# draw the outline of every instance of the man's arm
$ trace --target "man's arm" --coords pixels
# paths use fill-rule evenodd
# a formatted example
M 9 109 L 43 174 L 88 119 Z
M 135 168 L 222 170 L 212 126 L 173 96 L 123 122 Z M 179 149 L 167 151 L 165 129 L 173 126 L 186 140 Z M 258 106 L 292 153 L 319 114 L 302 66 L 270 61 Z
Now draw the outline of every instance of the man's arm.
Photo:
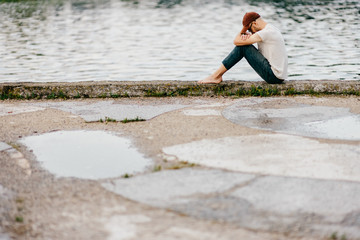
M 246 35 L 242 35 L 239 33 L 234 40 L 234 45 L 239 46 L 250 45 L 259 42 L 263 41 L 262 40 L 258 34 Z

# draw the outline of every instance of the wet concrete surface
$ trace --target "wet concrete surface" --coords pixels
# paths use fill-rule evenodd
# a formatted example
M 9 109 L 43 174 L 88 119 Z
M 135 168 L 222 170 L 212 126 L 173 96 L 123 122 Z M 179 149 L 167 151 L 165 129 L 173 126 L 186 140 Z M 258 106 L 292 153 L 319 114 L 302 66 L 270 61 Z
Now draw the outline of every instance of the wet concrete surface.
M 57 109 L 68 112 L 81 117 L 86 121 L 90 122 L 93 121 L 98 121 L 101 119 L 110 118 L 119 121 L 126 119 L 134 119 L 138 118 L 148 120 L 161 114 L 183 108 L 187 107 L 189 105 L 185 105 L 174 102 L 170 104 L 164 104 L 159 101 L 151 105 L 133 104 L 129 101 L 123 101 L 122 105 L 114 101 L 97 101 L 90 103 L 92 104 L 70 101 L 66 102 L 46 103 L 40 103 L 35 105 L 44 108 L 52 108 Z
M 1 114 L 0 119 L 0 214 L 0 237 L 35 239 L 67 239 L 71 236 L 77 239 L 298 239 L 360 239 L 360 177 L 360 144 L 357 119 L 360 113 L 359 97 L 332 97 L 322 98 L 306 97 L 284 98 L 187 98 L 161 99 L 141 98 L 112 100 L 44 101 L 8 101 L 0 103 Z M 120 156 L 127 156 L 125 160 L 133 163 L 125 152 L 130 149 L 151 161 L 150 165 L 144 164 L 136 171 L 126 170 L 130 174 L 125 178 L 121 170 L 126 167 Z M 141 112 L 146 121 L 128 123 L 114 122 L 91 122 L 99 117 L 130 118 Z M 101 173 L 103 168 L 114 170 L 111 175 L 93 176 L 83 176 L 90 157 L 95 157 L 94 173 Z M 56 173 L 44 164 L 50 160 L 67 170 L 72 170 L 71 174 Z M 338 120 L 354 130 L 335 128 Z M 303 126 L 311 126 L 317 134 L 309 135 L 310 129 Z
M 13 148 L 7 144 L 3 142 L 0 142 L 0 151 L 9 150 L 7 149 Z
M 190 106 L 192 104 L 201 103 L 201 99 L 194 103 L 187 103 L 181 104 L 178 100 L 174 99 L 171 102 L 165 103 L 155 99 L 150 100 L 151 104 L 144 104 L 140 101 L 130 101 L 125 99 L 119 103 L 119 101 L 109 100 L 98 101 L 100 100 L 91 101 L 91 100 L 85 102 L 81 101 L 58 101 L 36 102 L 32 103 L 30 107 L 29 104 L 10 104 L 4 104 L 0 112 L 0 116 L 4 116 L 9 115 L 29 112 L 33 112 L 51 108 L 52 109 L 57 109 L 62 111 L 71 113 L 82 118 L 86 121 L 90 122 L 99 121 L 100 119 L 105 120 L 105 118 L 110 118 L 119 121 L 126 119 L 136 119 L 136 118 L 148 120 L 161 114 Z
M 295 104 L 282 108 L 275 108 L 261 107 L 262 101 L 261 98 L 256 105 L 256 103 L 252 103 L 251 107 L 245 107 L 243 103 L 233 105 L 227 108 L 223 112 L 223 116 L 233 122 L 244 126 L 274 131 L 284 133 L 293 134 L 311 137 L 350 140 L 360 140 L 360 115 L 351 113 L 348 108 L 344 108 L 321 106 L 316 106 L 300 104 Z
M 296 136 L 280 134 L 258 134 L 260 135 L 238 136 L 214 139 L 206 139 L 164 148 L 163 152 L 168 155 L 175 156 L 179 159 L 206 166 L 224 169 L 231 171 L 237 171 L 261 174 L 265 174 L 323 179 L 334 179 L 360 181 L 360 149 L 358 145 L 335 144 L 331 143 L 323 143 L 316 140 Z

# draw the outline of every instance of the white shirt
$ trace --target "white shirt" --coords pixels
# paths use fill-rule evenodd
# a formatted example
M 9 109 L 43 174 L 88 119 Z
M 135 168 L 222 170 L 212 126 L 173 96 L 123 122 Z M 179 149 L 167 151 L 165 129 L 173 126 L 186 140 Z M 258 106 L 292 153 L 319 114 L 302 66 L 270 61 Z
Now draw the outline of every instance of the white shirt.
M 288 68 L 288 61 L 286 49 L 284 40 L 280 31 L 274 26 L 270 24 L 266 24 L 265 28 L 255 33 L 259 35 L 262 40 L 261 42 L 258 42 L 258 49 L 263 56 L 269 61 L 272 70 L 275 76 L 280 79 L 286 79 L 288 76 L 287 70 Z

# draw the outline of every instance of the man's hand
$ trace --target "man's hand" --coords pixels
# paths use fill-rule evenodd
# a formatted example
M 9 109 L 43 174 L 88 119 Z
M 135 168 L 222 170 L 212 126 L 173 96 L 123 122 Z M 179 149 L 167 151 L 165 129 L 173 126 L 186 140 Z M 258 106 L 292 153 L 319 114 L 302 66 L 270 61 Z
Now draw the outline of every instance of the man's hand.
M 241 34 L 240 36 L 242 41 L 244 41 L 248 39 L 252 34 L 248 33 L 244 33 L 246 34 Z
M 249 45 L 262 41 L 262 40 L 258 34 L 249 34 L 251 33 L 243 34 L 239 33 L 234 40 L 234 45 L 239 46 Z

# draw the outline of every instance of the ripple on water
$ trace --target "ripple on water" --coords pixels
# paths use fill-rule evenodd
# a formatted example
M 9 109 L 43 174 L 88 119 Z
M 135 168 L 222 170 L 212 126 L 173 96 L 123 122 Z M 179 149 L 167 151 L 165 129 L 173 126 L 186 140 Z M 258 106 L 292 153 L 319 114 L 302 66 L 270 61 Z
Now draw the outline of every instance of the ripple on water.
M 62 177 L 75 177 L 85 179 L 97 179 L 117 177 L 127 174 L 131 174 L 144 171 L 152 163 L 133 147 L 129 139 L 121 137 L 108 133 L 100 131 L 58 131 L 36 136 L 27 137 L 20 142 L 25 145 L 30 150 L 32 150 L 37 159 L 42 165 L 46 169 L 57 176 Z
M 7 1 L 0 3 L 0 62 L 0 82 L 35 81 L 43 82 L 47 81 L 156 80 L 195 80 L 203 78 L 218 67 L 222 60 L 233 48 L 232 41 L 241 28 L 242 17 L 246 11 L 258 11 L 266 20 L 279 28 L 284 36 L 289 57 L 289 80 L 309 79 L 348 80 L 359 80 L 360 65 L 358 61 L 360 52 L 356 51 L 360 43 L 359 38 L 360 2 L 340 0 L 324 1 L 270 1 L 266 0 L 220 1 L 213 0 L 155 1 L 123 1 L 119 0 L 99 1 L 85 0 L 80 3 L 67 0 L 52 1 Z M 227 73 L 225 79 L 230 80 L 262 81 L 245 61 Z M 342 63 L 342 67 L 332 67 Z

